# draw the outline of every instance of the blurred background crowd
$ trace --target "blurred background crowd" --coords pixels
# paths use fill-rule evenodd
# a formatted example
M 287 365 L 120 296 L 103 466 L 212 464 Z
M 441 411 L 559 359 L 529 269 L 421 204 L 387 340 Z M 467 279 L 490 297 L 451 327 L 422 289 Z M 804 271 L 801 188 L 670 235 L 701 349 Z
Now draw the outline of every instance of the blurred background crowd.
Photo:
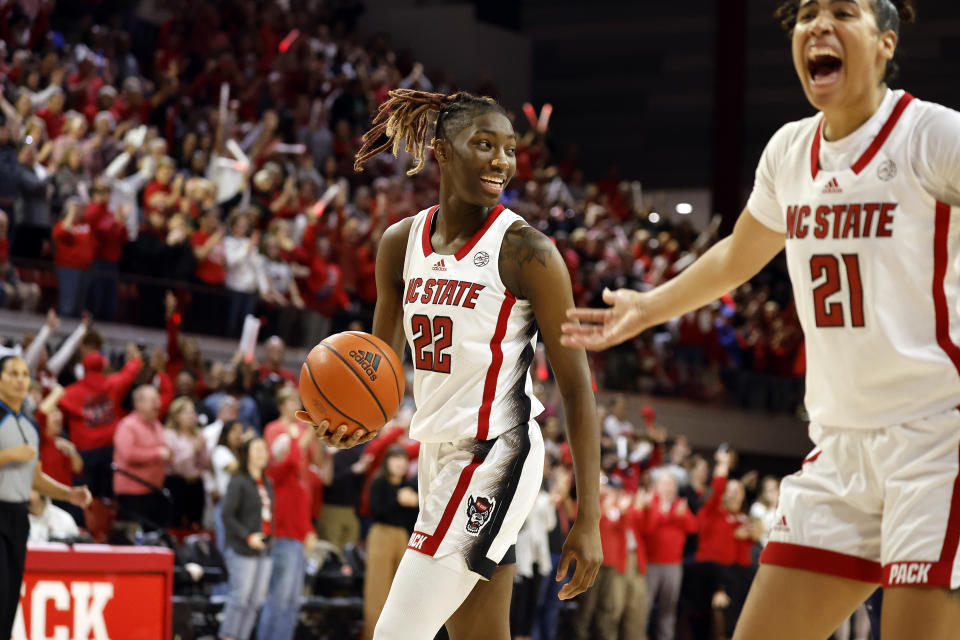
M 373 276 L 377 242 L 387 226 L 436 202 L 439 176 L 435 163 L 408 179 L 412 157 L 382 154 L 361 174 L 351 168 L 360 137 L 391 87 L 412 87 L 446 93 L 462 88 L 496 97 L 496 85 L 461 87 L 441 69 L 426 70 L 408 51 L 392 48 L 388 34 L 361 40 L 354 29 L 363 4 L 349 0 L 264 2 L 239 0 L 151 3 L 0 1 L 0 305 L 37 314 L 36 331 L 19 344 L 34 376 L 29 410 L 40 432 L 43 470 L 67 484 L 88 484 L 97 500 L 87 512 L 35 498 L 31 506 L 34 539 L 87 537 L 119 543 L 158 542 L 177 547 L 181 636 L 248 637 L 256 625 L 260 638 L 369 636 L 416 517 L 416 443 L 406 437 L 412 405 L 363 449 L 327 451 L 292 414 L 300 408 L 295 373 L 284 364 L 287 346 L 305 347 L 343 329 L 369 329 L 377 293 Z M 726 638 L 733 628 L 776 506 L 778 482 L 738 463 L 734 450 L 693 451 L 684 436 L 659 423 L 652 405 L 631 416 L 622 397 L 602 405 L 604 570 L 592 591 L 564 606 L 552 574 L 577 505 L 569 452 L 550 370 L 541 352 L 533 365 L 549 458 L 540 499 L 517 544 L 518 572 L 511 623 L 517 638 L 618 638 Z M 803 343 L 782 265 L 775 265 L 722 300 L 593 358 L 597 387 L 802 414 Z M 554 239 L 569 269 L 578 305 L 599 306 L 603 287 L 651 288 L 682 270 L 717 239 L 717 223 L 701 229 L 654 216 L 637 183 L 613 173 L 593 181 L 579 169 L 577 146 L 554 138 L 547 124 L 519 114 L 518 176 L 504 193 L 504 203 Z M 240 349 L 232 359 L 218 361 L 202 351 L 202 336 L 240 336 L 247 315 L 260 317 L 264 340 L 255 354 Z M 166 346 L 110 352 L 98 329 L 113 323 L 164 329 Z M 59 330 L 59 317 L 83 319 L 69 336 Z

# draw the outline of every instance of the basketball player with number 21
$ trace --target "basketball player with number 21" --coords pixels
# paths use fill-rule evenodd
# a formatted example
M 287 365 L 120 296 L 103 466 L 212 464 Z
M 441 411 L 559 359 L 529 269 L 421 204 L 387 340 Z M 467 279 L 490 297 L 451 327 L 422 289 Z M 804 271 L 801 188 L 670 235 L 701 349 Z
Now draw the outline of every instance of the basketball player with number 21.
M 419 516 L 372 637 L 376 640 L 432 640 L 444 624 L 452 640 L 510 640 L 509 613 L 513 581 L 513 548 L 520 528 L 531 510 L 542 481 L 545 448 L 535 418 L 543 408 L 533 393 L 530 372 L 539 328 L 562 395 L 572 451 L 579 509 L 564 545 L 556 579 L 561 580 L 575 560 L 574 576 L 558 595 L 569 600 L 591 586 L 602 562 L 599 528 L 599 430 L 589 369 L 584 348 L 562 346 L 560 326 L 574 300 L 567 270 L 552 242 L 498 202 L 516 170 L 516 138 L 511 122 L 497 101 L 461 92 L 450 96 L 402 89 L 391 91 L 358 153 L 355 167 L 391 146 L 395 154 L 402 143 L 419 160 L 411 175 L 423 168 L 431 123 L 436 118 L 432 147 L 441 171 L 440 203 L 388 228 L 380 241 L 376 262 L 377 298 L 372 332 L 400 355 L 408 342 L 415 368 L 414 395 L 416 405 L 409 436 L 421 441 L 418 468 Z M 324 441 L 342 448 L 369 441 L 376 433 L 346 435 L 346 424 L 331 430 L 326 420 L 314 429 Z M 374 148 L 384 133 L 387 143 Z
M 645 329 L 704 305 L 745 282 L 784 247 L 807 353 L 806 400 L 814 449 L 797 473 L 784 479 L 774 527 L 734 635 L 734 640 L 819 640 L 829 636 L 880 583 L 884 588 L 881 637 L 885 640 L 948 640 L 960 633 L 960 352 L 960 113 L 887 87 L 901 24 L 914 18 L 913 2 L 901 0 L 787 0 L 777 12 L 791 36 L 794 65 L 807 98 L 820 114 L 787 124 L 774 134 L 760 159 L 753 191 L 731 234 L 670 282 L 647 293 L 624 290 L 603 292 L 609 310 L 573 310 L 564 331 L 563 344 L 599 349 L 625 341 Z

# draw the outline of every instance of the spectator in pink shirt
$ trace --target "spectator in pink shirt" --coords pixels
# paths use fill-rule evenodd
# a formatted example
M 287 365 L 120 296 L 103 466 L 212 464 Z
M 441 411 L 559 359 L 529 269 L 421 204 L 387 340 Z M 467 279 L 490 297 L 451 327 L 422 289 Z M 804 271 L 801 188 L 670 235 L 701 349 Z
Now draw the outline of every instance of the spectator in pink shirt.
M 173 401 L 168 411 L 164 436 L 165 442 L 171 453 L 168 463 L 165 485 L 170 491 L 173 502 L 173 523 L 174 527 L 199 528 L 202 521 L 205 499 L 202 473 L 210 468 L 210 459 L 199 424 L 194 402 L 189 397 L 183 396 Z
M 169 517 L 169 508 L 167 500 L 161 492 L 168 462 L 171 458 L 171 451 L 165 443 L 163 425 L 159 422 L 160 398 L 156 388 L 150 385 L 141 385 L 133 393 L 134 411 L 119 422 L 114 437 L 114 462 L 118 468 L 114 475 L 113 485 L 118 503 L 122 510 L 121 517 L 140 517 L 146 525 L 166 526 Z

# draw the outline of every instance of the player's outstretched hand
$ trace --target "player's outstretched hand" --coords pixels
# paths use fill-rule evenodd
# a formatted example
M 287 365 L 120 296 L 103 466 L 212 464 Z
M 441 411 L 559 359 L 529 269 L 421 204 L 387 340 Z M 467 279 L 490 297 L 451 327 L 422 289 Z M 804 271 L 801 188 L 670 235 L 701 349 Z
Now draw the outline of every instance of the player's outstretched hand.
M 379 433 L 375 431 L 366 433 L 359 429 L 349 436 L 345 437 L 347 425 L 341 425 L 335 430 L 331 431 L 329 421 L 325 420 L 318 425 L 314 423 L 311 417 L 306 411 L 300 410 L 295 414 L 298 419 L 308 424 L 312 427 L 317 438 L 322 442 L 331 446 L 342 449 L 347 449 L 370 441 Z
M 558 595 L 560 600 L 568 600 L 584 592 L 593 585 L 603 560 L 603 556 L 599 528 L 596 524 L 592 525 L 578 519 L 574 523 L 563 545 L 562 554 L 555 579 L 558 583 L 567 575 L 571 561 L 576 561 L 576 568 L 571 581 L 562 587 Z
M 643 293 L 627 289 L 620 289 L 613 291 L 606 288 L 603 292 L 603 301 L 612 306 L 606 309 L 576 308 L 567 311 L 567 316 L 572 321 L 561 324 L 562 335 L 561 344 L 570 347 L 582 347 L 592 350 L 602 350 L 630 339 L 646 328 L 645 319 L 641 304 Z

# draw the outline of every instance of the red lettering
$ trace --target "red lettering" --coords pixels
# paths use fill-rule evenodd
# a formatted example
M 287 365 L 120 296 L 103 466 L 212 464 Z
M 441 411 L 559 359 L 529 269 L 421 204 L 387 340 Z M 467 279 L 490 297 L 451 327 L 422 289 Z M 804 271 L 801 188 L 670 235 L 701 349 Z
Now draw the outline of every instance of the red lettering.
M 832 209 L 834 215 L 833 238 L 837 240 L 840 236 L 840 225 L 843 218 L 843 214 L 847 208 L 846 205 L 841 204 L 839 205 L 834 205 Z
M 451 305 L 453 296 L 458 283 L 458 280 L 449 280 L 446 285 L 442 293 L 439 297 L 437 304 L 442 304 Z
M 406 299 L 406 303 L 412 303 L 416 301 L 418 295 L 417 290 L 423 282 L 421 278 L 410 279 Z
M 803 220 L 810 215 L 811 211 L 809 206 L 803 205 L 799 211 L 797 219 L 797 225 L 795 237 L 799 239 L 805 238 L 808 234 L 809 227 Z
M 872 224 L 874 214 L 880 207 L 880 203 L 867 203 L 862 206 L 866 215 L 864 220 L 862 237 L 870 237 L 873 235 Z
M 438 301 L 442 293 L 444 287 L 448 281 L 447 279 L 439 279 L 436 283 L 436 293 L 433 300 L 433 304 L 438 304 Z
M 472 283 L 464 281 L 459 281 L 457 293 L 455 298 L 451 305 L 455 306 L 459 306 L 463 293 L 469 288 L 471 287 Z
M 893 222 L 893 218 L 892 213 L 897 207 L 896 203 L 883 203 L 881 209 L 877 226 L 876 237 L 892 237 L 892 230 L 890 226 Z
M 786 236 L 788 240 L 794 237 L 795 227 L 797 220 L 797 214 L 800 207 L 796 205 L 794 206 L 788 206 L 786 210 L 786 219 L 787 223 Z
M 467 308 L 471 309 L 475 308 L 476 301 L 479 294 L 486 286 L 475 283 L 471 283 L 470 289 L 463 302 L 463 308 Z
M 825 239 L 829 230 L 829 221 L 827 217 L 830 212 L 830 207 L 821 205 L 822 206 L 817 207 L 815 216 L 816 224 L 814 231 L 814 237 L 818 239 Z
M 421 303 L 425 304 L 429 303 L 433 295 L 433 290 L 435 286 L 437 281 L 432 278 L 426 281 L 424 285 L 424 292 L 420 299 Z
M 845 239 L 850 237 L 851 230 L 854 238 L 860 238 L 860 232 L 859 228 L 860 224 L 860 204 L 851 204 L 847 209 L 847 214 L 843 230 L 842 237 Z

